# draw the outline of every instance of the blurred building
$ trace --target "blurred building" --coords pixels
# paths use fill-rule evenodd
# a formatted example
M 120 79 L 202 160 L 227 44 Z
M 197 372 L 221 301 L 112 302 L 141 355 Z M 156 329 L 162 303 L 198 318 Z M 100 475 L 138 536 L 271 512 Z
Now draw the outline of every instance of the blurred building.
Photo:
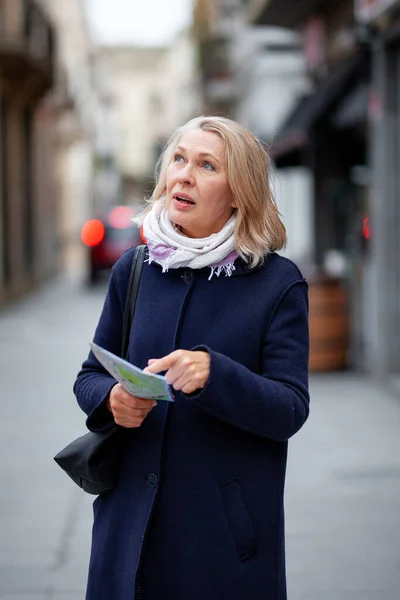
M 56 271 L 58 264 L 58 208 L 54 174 L 55 139 L 54 135 L 55 113 L 48 96 L 54 85 L 55 30 L 39 3 L 32 0 L 0 0 L 0 266 L 0 304 L 22 294 Z
M 177 35 L 174 41 L 164 54 L 162 68 L 164 74 L 162 82 L 162 89 L 164 112 L 164 116 L 160 121 L 160 138 L 162 142 L 167 140 L 176 127 L 183 124 L 190 119 L 200 114 L 201 109 L 200 86 L 197 48 L 192 29 L 190 28 Z M 156 152 L 157 156 L 160 148 L 158 143 Z
M 248 9 L 252 23 L 290 28 L 301 34 L 309 75 L 314 83 L 314 91 L 300 100 L 279 131 L 270 151 L 279 167 L 302 164 L 312 169 L 315 200 L 315 264 L 320 275 L 336 276 L 344 283 L 347 294 L 350 320 L 347 364 L 383 375 L 400 374 L 400 341 L 393 331 L 400 331 L 399 205 L 398 201 L 399 173 L 397 165 L 399 120 L 399 84 L 398 38 L 399 24 L 396 19 L 400 2 L 387 0 L 309 0 L 301 3 L 290 0 L 250 0 Z M 337 315 L 336 328 L 342 326 Z M 331 344 L 340 342 L 332 338 Z
M 268 143 L 272 142 L 277 130 L 293 109 L 300 98 L 310 91 L 310 84 L 306 72 L 306 64 L 302 53 L 300 36 L 293 31 L 272 27 L 261 27 L 249 26 L 245 20 L 244 12 L 241 26 L 232 40 L 232 56 L 234 79 L 236 83 L 235 116 L 247 127 Z
M 279 28 L 250 26 L 246 23 L 244 10 L 231 43 L 233 79 L 235 83 L 236 92 L 232 116 L 251 130 L 269 148 L 273 143 L 277 132 L 300 98 L 310 90 L 310 83 L 306 74 L 306 65 L 301 50 L 299 37 L 297 33 Z M 313 252 L 313 205 L 312 178 L 310 170 L 301 165 L 288 166 L 271 175 L 273 189 L 287 231 L 288 241 L 284 254 L 300 264 L 308 264 Z
M 194 30 L 198 53 L 198 64 L 200 75 L 202 110 L 203 114 L 210 114 L 232 117 L 237 93 L 234 77 L 234 70 L 232 58 L 232 41 L 241 25 L 242 18 L 240 9 L 243 4 L 242 0 L 196 0 L 194 6 Z
M 116 112 L 117 128 L 119 141 L 117 155 L 117 162 L 122 180 L 122 195 L 126 204 L 133 204 L 139 201 L 150 188 L 154 161 L 154 147 L 163 110 L 161 87 L 162 72 L 161 67 L 164 48 L 138 48 L 130 46 L 120 46 L 99 48 L 97 61 L 101 63 L 109 78 L 108 84 Z
M 106 73 L 109 94 L 114 107 L 118 139 L 117 166 L 121 175 L 122 197 L 124 204 L 140 204 L 151 191 L 154 183 L 154 168 L 163 144 L 177 126 L 182 124 L 197 113 L 199 104 L 196 72 L 195 49 L 190 30 L 179 34 L 171 46 L 161 48 L 126 46 L 102 47 L 98 52 L 97 61 L 101 63 Z
M 95 60 L 95 50 L 90 34 L 83 0 L 69 0 L 65 2 L 55 2 L 51 0 L 42 0 L 56 28 L 58 41 L 57 64 L 57 77 L 53 101 L 57 111 L 57 177 L 60 200 L 59 229 L 62 265 L 68 269 L 76 269 L 84 258 L 84 250 L 79 238 L 80 228 L 87 219 L 119 201 L 119 177 L 115 165 L 116 141 L 112 102 L 106 85 L 107 79 Z
M 299 100 L 278 132 L 270 150 L 278 168 L 299 165 L 309 168 L 313 174 L 314 216 L 314 274 L 310 282 L 311 364 L 320 363 L 323 370 L 336 362 L 337 366 L 365 366 L 365 353 L 366 295 L 365 291 L 366 263 L 365 244 L 363 240 L 363 225 L 367 216 L 368 189 L 365 184 L 368 167 L 367 144 L 367 109 L 369 66 L 368 52 L 358 39 L 353 2 L 349 0 L 308 1 L 301 4 L 287 0 L 279 4 L 274 0 L 258 3 L 254 0 L 255 22 L 289 28 L 301 34 L 309 78 L 313 83 L 312 92 Z M 322 299 L 315 306 L 314 296 Z M 332 290 L 334 276 L 338 286 Z
M 400 0 L 356 0 L 355 8 L 360 37 L 367 43 L 371 51 L 372 63 L 368 105 L 369 127 L 370 190 L 368 207 L 370 244 L 366 288 L 369 304 L 365 328 L 367 341 L 366 358 L 369 368 L 380 375 L 389 375 L 400 391 L 400 199 Z

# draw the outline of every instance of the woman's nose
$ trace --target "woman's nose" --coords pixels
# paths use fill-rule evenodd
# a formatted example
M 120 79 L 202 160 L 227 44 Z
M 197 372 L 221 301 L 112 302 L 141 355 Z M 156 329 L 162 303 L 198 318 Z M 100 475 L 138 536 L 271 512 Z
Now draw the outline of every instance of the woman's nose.
M 191 165 L 187 163 L 184 167 L 184 168 L 180 170 L 178 178 L 181 183 L 184 183 L 192 185 L 194 182 L 193 170 Z

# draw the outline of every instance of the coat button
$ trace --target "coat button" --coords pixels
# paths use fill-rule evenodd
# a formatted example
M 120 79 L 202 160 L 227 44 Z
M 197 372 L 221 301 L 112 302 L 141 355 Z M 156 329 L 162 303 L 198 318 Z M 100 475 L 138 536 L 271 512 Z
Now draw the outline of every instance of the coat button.
M 191 271 L 185 271 L 183 275 L 182 276 L 183 281 L 187 284 L 191 284 L 193 279 L 193 275 Z
M 151 473 L 147 475 L 146 480 L 147 483 L 149 487 L 153 488 L 157 486 L 158 480 L 158 479 L 156 475 L 157 474 Z

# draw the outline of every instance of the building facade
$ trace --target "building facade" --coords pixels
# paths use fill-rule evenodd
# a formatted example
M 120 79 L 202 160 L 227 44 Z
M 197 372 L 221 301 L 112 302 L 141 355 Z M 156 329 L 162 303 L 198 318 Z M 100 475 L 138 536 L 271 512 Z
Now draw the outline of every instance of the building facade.
M 336 271 L 347 291 L 349 300 L 349 341 L 346 365 L 373 373 L 387 381 L 399 379 L 400 370 L 399 336 L 392 333 L 400 330 L 399 245 L 400 216 L 398 199 L 399 79 L 399 2 L 393 0 L 319 1 L 310 0 L 300 3 L 289 0 L 255 0 L 249 3 L 249 13 L 254 21 L 261 24 L 271 24 L 296 30 L 302 34 L 304 52 L 315 87 L 312 94 L 299 103 L 280 132 L 272 149 L 278 165 L 298 163 L 308 165 L 314 176 L 315 210 L 315 262 L 320 274 Z
M 232 53 L 232 45 L 242 25 L 241 0 L 196 0 L 194 7 L 194 31 L 198 53 L 198 63 L 201 92 L 202 113 L 212 115 L 233 116 L 237 92 L 234 74 L 234 69 Z
M 58 206 L 56 184 L 54 173 L 55 138 L 54 133 L 55 113 L 48 96 L 54 85 L 54 62 L 56 38 L 54 28 L 39 3 L 32 0 L 0 0 L 0 305 L 24 293 L 55 272 L 58 267 Z
M 151 193 L 154 182 L 154 168 L 163 146 L 175 128 L 196 115 L 199 107 L 195 49 L 190 31 L 182 31 L 170 46 L 161 48 L 153 47 L 118 46 L 100 48 L 96 60 L 101 63 L 105 73 L 110 96 L 114 109 L 118 142 L 117 155 L 117 165 L 121 178 L 121 197 L 124 204 L 137 205 L 143 203 L 145 197 Z
M 112 108 L 106 85 L 107 79 L 96 62 L 96 49 L 93 43 L 83 0 L 70 0 L 66 2 L 55 2 L 51 0 L 40 0 L 56 28 L 58 41 L 56 58 L 57 74 L 52 102 L 57 112 L 57 138 L 56 171 L 60 203 L 58 227 L 60 240 L 61 266 L 69 271 L 79 270 L 86 257 L 86 250 L 80 242 L 80 230 L 84 221 L 119 201 L 119 179 L 115 164 L 116 149 L 115 128 L 112 116 Z
M 276 133 L 297 103 L 310 89 L 310 83 L 306 75 L 306 68 L 298 34 L 292 31 L 271 27 L 254 27 L 247 24 L 242 11 L 241 25 L 232 41 L 232 53 L 233 75 L 236 91 L 233 114 L 234 118 L 244 125 L 269 147 L 273 144 Z M 308 264 L 313 254 L 313 213 L 314 203 L 311 173 L 306 167 L 299 165 L 285 167 L 271 174 L 271 179 L 277 203 L 287 231 L 288 243 L 283 253 L 302 265 Z
M 366 358 L 371 371 L 382 377 L 388 376 L 400 391 L 400 183 L 400 2 L 396 0 L 357 0 L 355 4 L 355 15 L 361 31 L 371 48 L 372 62 L 370 95 L 369 101 L 370 143 L 370 192 L 369 213 L 370 245 L 366 291 L 370 301 L 366 328 L 368 339 Z

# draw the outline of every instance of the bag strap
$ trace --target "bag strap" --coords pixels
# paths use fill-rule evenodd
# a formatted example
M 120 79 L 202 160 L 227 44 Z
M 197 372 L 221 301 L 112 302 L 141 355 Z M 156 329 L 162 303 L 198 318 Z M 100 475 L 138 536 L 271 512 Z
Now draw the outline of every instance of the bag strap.
M 140 245 L 136 247 L 132 261 L 128 283 L 127 292 L 125 303 L 123 318 L 121 353 L 121 358 L 126 356 L 129 340 L 129 335 L 134 315 L 140 278 L 145 255 L 145 245 Z

